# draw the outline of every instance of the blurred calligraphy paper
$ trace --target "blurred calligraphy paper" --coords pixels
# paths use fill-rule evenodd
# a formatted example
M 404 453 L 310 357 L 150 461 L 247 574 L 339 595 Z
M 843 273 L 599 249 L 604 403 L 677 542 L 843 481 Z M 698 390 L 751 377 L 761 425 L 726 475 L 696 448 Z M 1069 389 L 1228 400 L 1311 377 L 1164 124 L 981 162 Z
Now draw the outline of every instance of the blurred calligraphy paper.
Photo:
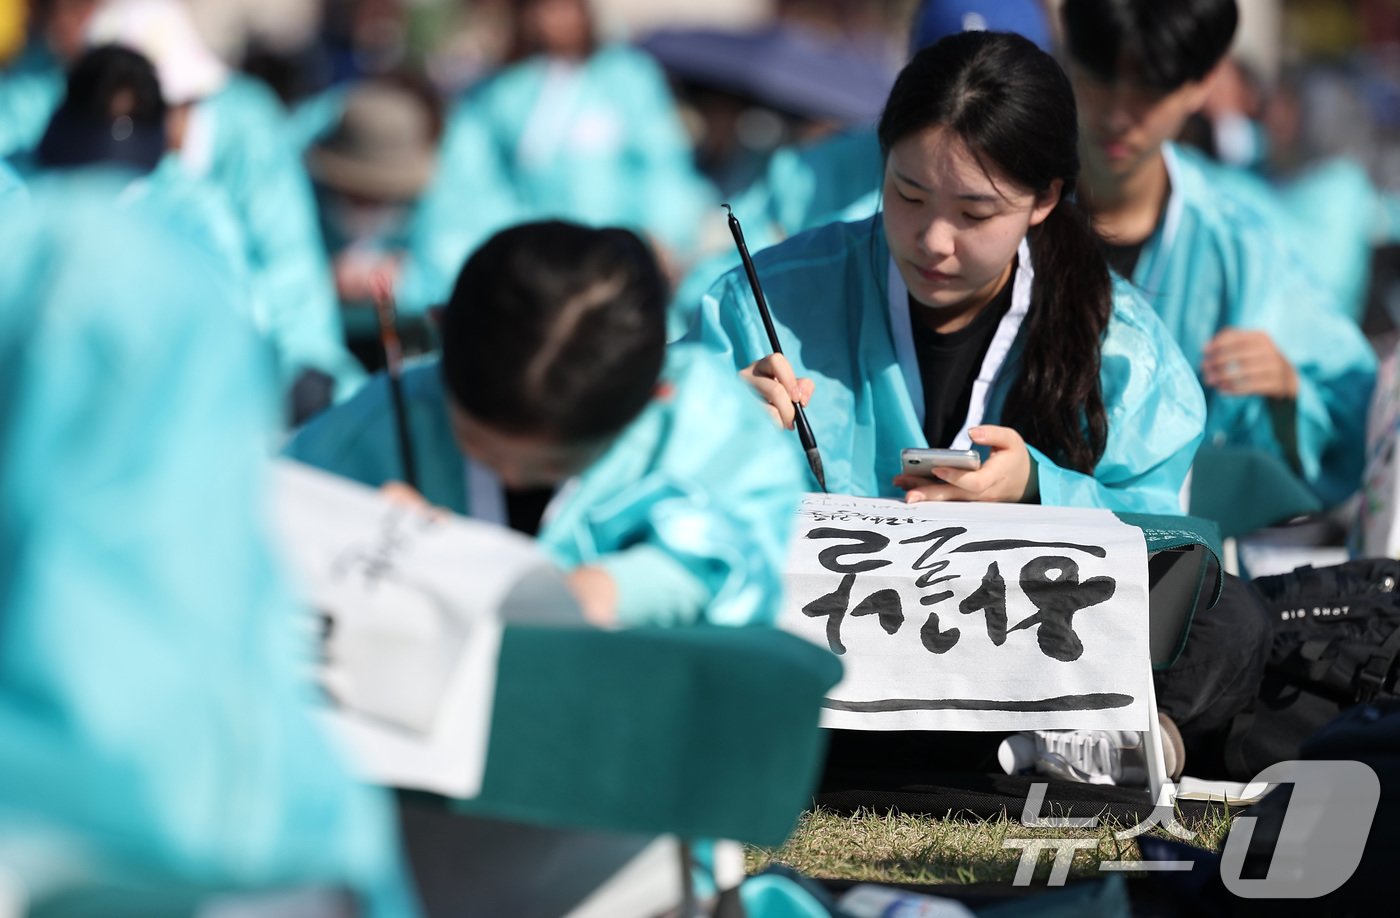
M 324 713 L 366 779 L 385 785 L 469 798 L 478 792 L 485 765 L 502 629 L 508 623 L 583 627 L 583 619 L 558 570 L 530 539 L 502 528 L 443 513 L 433 514 L 391 502 L 372 489 L 285 459 L 274 466 L 274 516 L 285 556 L 303 600 L 316 612 L 320 638 L 316 675 L 326 703 Z
M 785 574 L 786 594 L 781 627 L 827 647 L 842 658 L 846 674 L 825 702 L 822 726 L 849 729 L 900 730 L 1145 729 L 1150 690 L 1147 550 L 1141 531 L 1100 510 L 976 503 L 921 503 L 812 494 L 803 499 Z

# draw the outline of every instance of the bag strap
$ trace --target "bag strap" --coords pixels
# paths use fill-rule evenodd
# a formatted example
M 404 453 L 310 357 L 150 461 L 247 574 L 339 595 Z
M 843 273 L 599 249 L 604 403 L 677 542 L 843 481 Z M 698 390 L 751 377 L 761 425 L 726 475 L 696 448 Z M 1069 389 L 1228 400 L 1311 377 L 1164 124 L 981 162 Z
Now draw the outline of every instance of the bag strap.
M 1250 768 L 1244 749 L 1245 739 L 1254 727 L 1256 700 L 1251 702 L 1250 707 L 1232 718 L 1223 745 L 1222 753 L 1227 770 L 1231 777 L 1241 780 L 1249 780 L 1258 770 Z
M 1383 689 L 1396 657 L 1400 652 L 1400 625 L 1398 625 L 1358 672 L 1355 696 L 1357 703 L 1368 703 Z
M 1337 635 L 1325 638 L 1312 638 L 1302 642 L 1297 651 L 1298 657 L 1308 663 L 1306 678 L 1314 682 L 1321 681 L 1326 675 L 1337 653 L 1337 646 L 1341 640 Z

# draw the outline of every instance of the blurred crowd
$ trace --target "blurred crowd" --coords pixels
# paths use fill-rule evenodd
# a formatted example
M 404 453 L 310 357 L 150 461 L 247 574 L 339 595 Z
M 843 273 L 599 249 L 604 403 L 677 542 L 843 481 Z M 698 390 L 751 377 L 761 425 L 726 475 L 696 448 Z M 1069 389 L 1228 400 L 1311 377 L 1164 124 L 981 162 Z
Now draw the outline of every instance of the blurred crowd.
M 718 204 L 780 193 L 785 208 L 808 206 L 813 212 L 755 228 L 765 243 L 838 213 L 846 202 L 817 181 L 816 201 L 794 205 L 805 189 L 782 173 L 803 145 L 873 123 L 906 50 L 913 0 L 855 4 L 818 0 L 779 0 L 764 4 L 644 4 L 568 2 L 359 0 L 144 3 L 101 14 L 98 0 L 9 0 L 4 16 L 6 75 L 0 94 L 0 154 L 22 173 L 35 167 L 38 144 L 65 90 L 64 69 L 99 45 L 123 42 L 151 61 L 172 111 L 166 144 L 184 166 L 177 181 L 194 178 L 228 247 L 242 250 L 259 320 L 276 343 L 293 423 L 358 385 L 362 368 L 381 365 L 371 303 L 374 277 L 393 287 L 411 349 L 430 346 L 429 307 L 444 300 L 464 256 L 497 229 L 542 215 L 638 229 L 655 245 L 674 283 L 729 244 Z M 1182 139 L 1289 191 L 1304 209 L 1310 183 L 1291 180 L 1318 163 L 1350 163 L 1353 178 L 1383 189 L 1400 182 L 1400 65 L 1381 27 L 1370 44 L 1354 33 L 1317 48 L 1306 41 L 1313 4 L 1297 4 L 1270 50 L 1271 73 L 1247 58 L 1234 58 Z M 1347 274 L 1345 298 L 1358 311 L 1370 289 L 1370 250 L 1352 249 L 1364 269 L 1330 257 L 1322 271 Z M 1387 272 L 1377 293 L 1383 300 L 1392 278 Z M 1386 327 L 1379 313 L 1368 328 Z
M 464 256 L 497 229 L 544 215 L 635 228 L 652 241 L 675 279 L 724 237 L 718 199 L 750 180 L 775 146 L 875 117 L 893 71 L 890 34 L 909 4 L 782 3 L 771 22 L 740 32 L 702 27 L 650 32 L 663 63 L 669 60 L 687 103 L 681 107 L 656 56 L 606 34 L 607 17 L 583 1 L 416 3 L 388 0 L 305 3 L 101 3 L 96 0 L 8 3 L 9 58 L 0 92 L 0 154 L 23 174 L 65 157 L 90 161 L 126 155 L 67 132 L 44 136 L 58 106 L 114 109 L 132 96 L 140 65 L 97 54 L 79 99 L 64 82 L 68 69 L 111 43 L 137 51 L 154 67 L 168 114 L 163 144 L 174 155 L 151 160 L 153 183 L 203 197 L 209 225 L 250 279 L 254 315 L 275 344 L 291 422 L 303 421 L 330 398 L 344 398 L 380 362 L 371 301 L 375 277 L 393 287 L 411 348 L 427 346 L 426 309 L 444 300 Z M 132 115 L 157 134 L 155 87 L 142 86 L 150 95 Z

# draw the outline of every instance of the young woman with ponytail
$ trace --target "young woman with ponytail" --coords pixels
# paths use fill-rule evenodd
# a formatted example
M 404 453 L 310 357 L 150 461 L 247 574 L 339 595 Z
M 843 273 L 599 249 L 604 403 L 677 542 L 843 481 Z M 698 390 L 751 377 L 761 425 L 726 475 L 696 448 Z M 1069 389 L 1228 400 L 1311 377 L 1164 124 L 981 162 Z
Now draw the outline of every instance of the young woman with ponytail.
M 1153 313 L 1126 284 L 1110 275 L 1088 221 L 1072 199 L 1079 168 L 1075 102 L 1069 82 L 1054 60 L 1024 38 L 1006 33 L 968 32 L 951 36 L 917 54 L 896 80 L 877 131 L 885 159 L 884 208 L 870 220 L 819 227 L 758 254 L 755 260 L 787 357 L 772 354 L 742 270 L 723 276 L 705 297 L 690 335 L 727 354 L 781 423 L 791 426 L 794 401 L 804 405 L 823 454 L 828 485 L 834 492 L 924 500 L 1032 501 L 1146 512 L 1180 512 L 1180 489 L 1202 435 L 1205 403 L 1194 373 Z M 938 481 L 896 475 L 902 447 L 979 447 L 985 458 L 980 471 L 938 470 Z

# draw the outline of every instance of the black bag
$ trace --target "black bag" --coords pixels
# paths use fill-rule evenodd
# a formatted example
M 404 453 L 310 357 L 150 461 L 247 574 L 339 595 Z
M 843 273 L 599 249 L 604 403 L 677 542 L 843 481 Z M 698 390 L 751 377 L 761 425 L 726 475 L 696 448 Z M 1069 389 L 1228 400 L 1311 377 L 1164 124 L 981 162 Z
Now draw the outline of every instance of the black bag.
M 1379 779 L 1380 798 L 1371 823 L 1364 854 L 1354 874 L 1341 888 L 1323 897 L 1299 901 L 1255 900 L 1248 909 L 1231 908 L 1231 914 L 1267 915 L 1271 918 L 1291 918 L 1295 915 L 1311 918 L 1342 918 L 1376 915 L 1378 905 L 1393 898 L 1395 866 L 1400 862 L 1400 736 L 1400 698 L 1354 706 L 1318 731 L 1303 745 L 1298 758 L 1309 760 L 1344 760 L 1361 762 L 1371 767 Z M 1244 875 L 1259 877 L 1267 876 L 1274 858 L 1278 839 L 1291 799 L 1291 786 L 1285 785 L 1275 789 L 1247 811 L 1255 820 L 1255 831 L 1245 860 Z M 1235 898 L 1236 906 L 1246 904 Z
M 1271 653 L 1259 694 L 1251 709 L 1237 716 L 1231 724 L 1223 752 L 1231 777 L 1245 781 L 1275 762 L 1297 758 L 1304 740 L 1352 705 L 1387 699 L 1396 695 L 1397 660 L 1400 656 L 1400 560 L 1367 559 L 1319 569 L 1304 566 L 1288 574 L 1256 579 L 1253 584 L 1276 617 Z

